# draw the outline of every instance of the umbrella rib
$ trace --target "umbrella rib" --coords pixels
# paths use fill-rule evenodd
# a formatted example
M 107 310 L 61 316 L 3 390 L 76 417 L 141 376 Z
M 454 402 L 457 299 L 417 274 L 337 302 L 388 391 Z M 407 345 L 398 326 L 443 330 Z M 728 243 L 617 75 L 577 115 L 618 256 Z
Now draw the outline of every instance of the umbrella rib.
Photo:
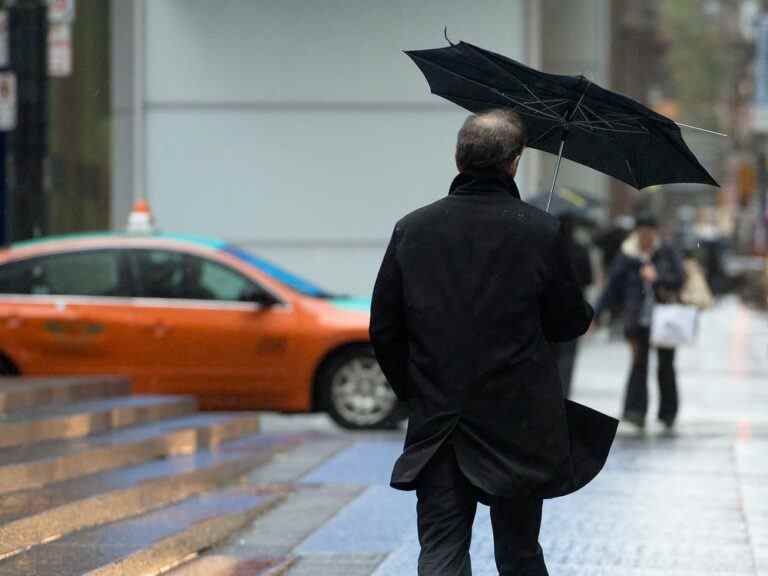
M 468 82 L 479 86 L 485 89 L 489 90 L 505 99 L 510 101 L 516 104 L 527 108 L 531 108 L 532 112 L 541 114 L 542 116 L 551 120 L 562 120 L 562 117 L 549 117 L 545 114 L 520 101 L 516 101 L 497 89 L 493 87 L 468 77 L 437 63 L 428 60 L 429 65 L 440 68 L 445 72 Z M 522 85 L 534 98 L 538 98 L 526 85 L 512 74 L 508 74 L 514 79 Z
M 536 103 L 540 104 L 546 108 L 550 112 L 557 115 L 557 111 L 553 109 L 563 104 L 568 104 L 568 99 L 560 99 L 538 100 Z
M 650 133 L 647 128 L 640 123 L 641 117 L 637 116 L 621 115 L 612 113 L 613 118 L 609 120 L 607 115 L 602 117 L 588 106 L 584 103 L 583 108 L 598 120 L 591 120 L 590 122 L 595 124 L 600 123 L 605 123 L 611 128 L 615 128 L 613 124 L 629 124 L 630 129 L 633 128 L 638 128 L 644 132 L 642 133 Z M 637 121 L 635 127 L 628 123 L 633 121 Z
M 591 84 L 590 80 L 586 80 L 587 83 L 575 107 L 571 113 L 571 117 L 567 120 L 571 121 L 574 117 L 576 113 L 580 108 L 588 90 L 588 89 Z
M 538 114 L 547 119 L 559 121 L 563 119 L 555 114 L 549 114 L 545 112 L 539 110 L 522 101 L 513 98 L 494 88 L 490 87 L 478 82 L 479 85 L 489 89 L 518 106 L 521 106 L 530 110 L 534 114 Z
M 640 189 L 639 182 L 629 161 L 626 156 L 625 150 L 619 141 L 613 135 L 613 133 L 622 133 L 615 129 L 599 128 L 595 128 L 603 133 L 614 142 L 616 148 L 622 152 L 622 155 L 629 175 L 633 179 L 635 189 Z M 651 134 L 645 128 L 646 132 L 633 132 L 636 134 L 644 134 L 642 135 Z M 600 117 L 592 111 L 588 111 L 593 114 L 599 118 Z M 576 125 L 577 128 L 582 128 L 584 127 Z
M 539 102 L 541 102 L 541 98 L 530 89 L 525 82 L 521 80 L 513 73 L 505 69 L 493 60 L 487 56 L 480 50 L 470 44 L 466 44 L 470 49 L 477 54 L 484 60 L 505 74 L 508 75 L 521 85 L 531 96 Z
M 526 145 L 531 146 L 544 138 L 557 129 L 564 126 L 561 124 L 556 124 L 545 131 L 538 136 L 533 140 Z
M 609 132 L 628 134 L 649 134 L 650 132 L 638 122 L 639 126 L 635 127 L 631 126 L 624 130 L 614 128 L 614 124 L 627 123 L 625 119 L 610 121 L 602 118 L 583 102 L 591 82 L 588 83 L 584 90 L 571 115 L 572 119 L 577 112 L 583 117 L 584 121 L 570 120 L 569 124 L 585 130 L 591 132 L 598 130 L 608 133 Z M 596 123 L 607 123 L 610 128 L 595 127 Z M 587 117 L 587 113 L 591 114 L 599 120 L 591 120 Z M 633 129 L 639 127 L 639 130 Z
M 573 120 L 570 124 L 578 128 L 585 129 L 592 133 L 596 131 L 611 132 L 627 134 L 649 134 L 648 130 L 640 124 L 639 130 L 630 126 L 625 131 L 615 127 L 615 125 L 624 124 L 628 124 L 625 122 L 613 122 L 602 118 L 588 106 L 583 103 L 577 110 L 585 120 Z M 608 128 L 597 125 L 599 124 L 607 124 Z M 590 115 L 597 119 L 591 119 L 587 116 Z
M 577 107 L 576 111 L 581 115 L 584 120 L 583 122 L 587 124 L 591 121 L 589 119 L 587 116 L 584 111 L 579 107 Z M 572 121 L 573 124 L 579 123 L 583 123 L 580 121 Z
M 635 188 L 640 189 L 639 182 L 636 177 L 629 161 L 627 158 L 624 158 L 626 166 L 635 184 Z
M 622 147 L 620 143 L 610 132 L 606 132 L 606 135 L 615 143 L 617 148 L 622 151 L 622 155 L 624 156 L 624 160 L 629 173 L 634 183 L 634 187 L 639 190 L 640 189 L 639 182 L 630 163 L 625 154 L 623 146 Z
M 575 121 L 568 124 L 577 128 L 584 129 L 594 133 L 596 131 L 608 133 L 625 134 L 648 135 L 650 132 L 639 129 L 626 129 L 626 130 L 615 128 L 609 128 L 598 126 L 596 126 L 594 122 L 589 122 Z
M 543 118 L 543 119 L 561 122 L 562 118 L 559 116 L 553 115 L 549 115 L 531 106 L 525 102 L 517 100 L 495 89 L 457 74 L 457 76 L 470 82 L 473 82 L 484 88 L 488 89 L 512 103 L 516 106 L 520 106 L 528 110 L 531 115 Z M 454 98 L 460 99 L 466 101 L 471 101 L 481 103 L 487 103 L 486 101 L 474 98 L 469 98 L 465 96 L 453 96 L 450 94 L 436 94 L 447 99 Z
M 517 106 L 521 106 L 530 110 L 533 114 L 537 114 L 546 119 L 560 121 L 563 119 L 558 116 L 549 115 L 541 111 L 536 109 L 522 101 L 516 100 L 493 87 L 477 81 L 460 74 L 459 74 L 440 66 L 442 68 L 447 72 L 464 80 L 477 85 L 494 93 L 511 102 Z
M 603 116 L 594 111 L 591 107 L 586 104 L 582 104 L 581 108 L 596 118 L 596 120 L 588 120 L 593 123 L 605 123 L 613 128 L 613 124 L 620 124 L 622 123 L 627 124 L 633 121 L 637 121 L 638 126 L 645 131 L 648 129 L 639 122 L 643 117 L 635 115 L 632 116 L 613 112 L 609 112 Z

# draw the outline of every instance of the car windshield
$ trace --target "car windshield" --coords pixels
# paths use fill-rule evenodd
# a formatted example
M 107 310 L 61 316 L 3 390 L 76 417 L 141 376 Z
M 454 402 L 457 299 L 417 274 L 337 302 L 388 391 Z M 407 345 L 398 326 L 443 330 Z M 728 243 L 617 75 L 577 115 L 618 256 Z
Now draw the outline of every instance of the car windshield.
M 239 247 L 231 245 L 227 245 L 224 249 L 225 252 L 257 268 L 282 284 L 306 296 L 323 299 L 330 299 L 336 297 L 336 295 L 317 286 L 311 282 L 283 269 L 278 266 Z

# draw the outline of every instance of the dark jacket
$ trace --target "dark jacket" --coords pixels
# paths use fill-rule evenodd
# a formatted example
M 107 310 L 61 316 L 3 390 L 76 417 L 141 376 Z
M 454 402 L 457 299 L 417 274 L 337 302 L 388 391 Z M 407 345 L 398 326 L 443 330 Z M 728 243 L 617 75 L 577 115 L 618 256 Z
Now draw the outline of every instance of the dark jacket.
M 606 285 L 595 307 L 596 317 L 605 310 L 615 306 L 622 307 L 625 333 L 630 338 L 643 326 L 648 327 L 648 318 L 644 311 L 650 301 L 650 308 L 657 302 L 670 302 L 677 301 L 681 290 L 685 282 L 685 273 L 682 260 L 675 250 L 667 245 L 661 244 L 651 253 L 650 262 L 656 268 L 658 279 L 652 286 L 647 286 L 641 275 L 641 270 L 645 261 L 639 250 L 637 236 L 633 233 L 624 242 L 612 265 Z
M 561 226 L 560 228 L 570 249 L 570 257 L 576 282 L 582 290 L 590 286 L 594 280 L 593 269 L 589 249 L 584 245 L 574 239 L 575 218 L 570 214 L 566 214 L 559 217 Z
M 593 283 L 594 279 L 590 255 L 588 249 L 583 245 L 573 240 L 571 251 L 571 259 L 574 272 L 574 277 L 577 283 L 582 290 L 587 288 Z
M 409 214 L 397 223 L 382 263 L 373 295 L 370 335 L 379 362 L 398 397 L 409 403 L 410 416 L 404 451 L 394 467 L 391 486 L 405 490 L 417 487 L 419 473 L 444 441 L 451 436 L 460 467 L 473 484 L 486 493 L 501 496 L 518 496 L 525 493 L 548 497 L 565 494 L 587 483 L 602 468 L 615 432 L 615 421 L 578 405 L 565 406 L 556 363 L 547 341 L 569 340 L 587 331 L 593 311 L 583 298 L 569 263 L 568 250 L 555 218 L 521 201 L 514 182 L 488 176 L 460 174 L 453 182 L 449 196 Z M 571 414 L 594 435 L 590 447 L 574 450 L 572 440 L 576 431 L 568 428 Z

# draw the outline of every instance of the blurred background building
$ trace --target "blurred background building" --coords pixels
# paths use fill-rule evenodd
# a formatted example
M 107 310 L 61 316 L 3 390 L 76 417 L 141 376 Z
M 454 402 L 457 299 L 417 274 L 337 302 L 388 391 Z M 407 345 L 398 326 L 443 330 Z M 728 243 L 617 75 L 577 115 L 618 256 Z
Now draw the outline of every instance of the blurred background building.
M 671 231 L 694 242 L 717 238 L 741 255 L 765 253 L 765 141 L 753 113 L 756 81 L 768 83 L 768 58 L 758 58 L 764 5 L 756 0 L 579 0 L 477 0 L 470 9 L 459 0 L 323 2 L 240 0 L 5 0 L 0 23 L 0 155 L 4 155 L 1 194 L 3 241 L 50 234 L 124 227 L 134 200 L 145 195 L 162 230 L 216 236 L 239 243 L 339 291 L 367 294 L 393 224 L 402 213 L 444 195 L 453 176 L 452 150 L 463 112 L 429 94 L 424 78 L 400 50 L 442 46 L 444 25 L 452 41 L 467 40 L 551 72 L 579 74 L 638 99 L 678 121 L 729 134 L 727 139 L 685 130 L 683 135 L 723 187 L 667 187 L 639 192 L 566 161 L 559 183 L 597 199 L 596 225 L 602 226 L 645 205 L 663 214 Z M 530 196 L 549 187 L 553 158 L 531 150 L 521 174 L 521 189 Z

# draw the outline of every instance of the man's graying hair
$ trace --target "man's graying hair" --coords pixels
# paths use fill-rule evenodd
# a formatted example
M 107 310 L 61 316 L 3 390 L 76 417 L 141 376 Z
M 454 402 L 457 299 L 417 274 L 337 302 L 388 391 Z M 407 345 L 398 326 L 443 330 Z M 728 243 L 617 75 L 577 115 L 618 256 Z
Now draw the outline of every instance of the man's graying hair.
M 519 115 L 509 110 L 495 109 L 478 114 L 473 114 L 468 117 L 459 131 L 456 150 L 456 161 L 458 169 L 462 172 L 493 172 L 506 173 L 509 166 L 516 156 L 520 155 L 525 145 L 525 127 Z

